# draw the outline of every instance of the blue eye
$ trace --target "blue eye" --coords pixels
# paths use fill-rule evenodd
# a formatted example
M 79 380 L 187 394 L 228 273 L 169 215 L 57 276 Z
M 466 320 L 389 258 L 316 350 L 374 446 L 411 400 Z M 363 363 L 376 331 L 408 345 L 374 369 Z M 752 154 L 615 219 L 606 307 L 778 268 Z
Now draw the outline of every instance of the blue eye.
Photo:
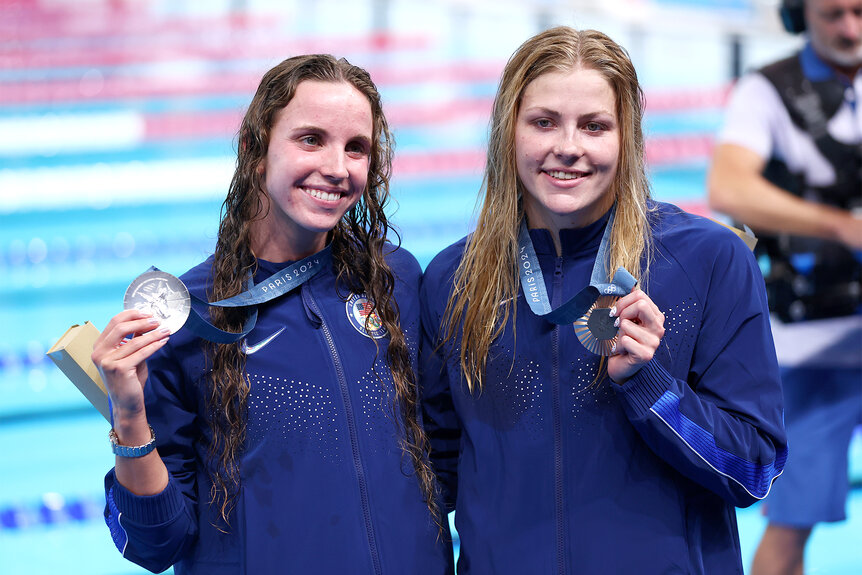
M 305 144 L 311 146 L 315 146 L 319 145 L 319 138 L 314 135 L 310 135 L 303 137 L 300 141 Z
M 552 123 L 549 119 L 543 118 L 542 118 L 535 121 L 536 126 L 540 128 L 548 128 L 552 127 Z

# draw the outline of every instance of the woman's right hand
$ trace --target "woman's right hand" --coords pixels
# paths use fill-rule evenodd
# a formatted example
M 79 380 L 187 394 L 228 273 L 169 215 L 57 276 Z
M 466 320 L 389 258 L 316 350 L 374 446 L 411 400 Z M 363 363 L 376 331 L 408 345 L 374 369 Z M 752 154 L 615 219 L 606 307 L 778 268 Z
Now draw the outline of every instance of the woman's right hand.
M 111 399 L 114 432 L 120 445 L 133 446 L 145 445 L 152 437 L 144 406 L 144 388 L 148 374 L 146 360 L 168 341 L 169 330 L 159 327 L 158 321 L 148 314 L 135 310 L 126 310 L 113 317 L 95 343 L 91 358 L 98 369 Z M 115 460 L 116 480 L 133 493 L 139 495 L 154 495 L 163 491 L 169 480 L 167 469 L 155 450 L 141 457 L 133 458 L 117 456 Z
M 144 399 L 143 390 L 148 375 L 146 360 L 167 342 L 170 334 L 166 328 L 160 328 L 158 321 L 149 315 L 137 310 L 126 310 L 113 317 L 95 342 L 91 358 L 102 378 L 111 400 L 115 421 L 140 417 L 144 412 Z M 135 335 L 130 339 L 125 339 L 130 335 Z

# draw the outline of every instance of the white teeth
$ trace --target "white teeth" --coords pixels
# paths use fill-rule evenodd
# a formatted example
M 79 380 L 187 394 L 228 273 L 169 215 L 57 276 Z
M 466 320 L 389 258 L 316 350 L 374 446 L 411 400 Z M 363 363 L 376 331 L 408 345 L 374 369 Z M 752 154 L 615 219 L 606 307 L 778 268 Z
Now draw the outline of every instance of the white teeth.
M 575 179 L 581 176 L 577 173 L 572 173 L 561 171 L 546 171 L 550 176 L 557 179 L 568 180 Z
M 304 188 L 307 193 L 316 198 L 327 201 L 335 201 L 340 198 L 340 194 L 336 193 L 329 193 L 314 189 Z

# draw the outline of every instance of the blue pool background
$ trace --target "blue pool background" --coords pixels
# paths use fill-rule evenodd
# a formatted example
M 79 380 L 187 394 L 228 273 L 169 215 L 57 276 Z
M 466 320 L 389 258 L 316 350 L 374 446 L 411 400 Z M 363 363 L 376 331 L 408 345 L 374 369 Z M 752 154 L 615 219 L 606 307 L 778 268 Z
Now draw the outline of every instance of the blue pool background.
M 101 518 L 103 474 L 113 463 L 107 445 L 107 425 L 45 356 L 45 352 L 70 325 L 89 320 L 101 329 L 120 307 L 126 285 L 151 264 L 177 275 L 207 256 L 213 247 L 220 207 L 232 170 L 236 124 L 262 73 L 284 57 L 302 52 L 333 52 L 369 69 L 380 86 L 396 134 L 398 160 L 393 181 L 393 218 L 407 247 L 425 264 L 440 249 L 468 232 L 479 187 L 490 99 L 505 60 L 518 44 L 544 26 L 558 24 L 600 28 L 629 48 L 646 90 L 650 169 L 655 196 L 704 214 L 704 184 L 708 155 L 735 62 L 743 69 L 787 52 L 799 41 L 778 31 L 773 2 L 748 0 L 618 0 L 598 9 L 593 2 L 545 0 L 528 3 L 502 0 L 419 2 L 414 0 L 205 2 L 201 1 L 0 0 L 0 489 L 0 573 L 122 574 L 143 572 L 116 553 Z M 858 487 L 850 500 L 848 522 L 817 528 L 810 547 L 809 573 L 862 573 L 862 496 Z M 744 557 L 747 566 L 764 525 L 758 506 L 738 512 Z M 853 480 L 862 483 L 862 441 L 858 434 L 851 453 Z

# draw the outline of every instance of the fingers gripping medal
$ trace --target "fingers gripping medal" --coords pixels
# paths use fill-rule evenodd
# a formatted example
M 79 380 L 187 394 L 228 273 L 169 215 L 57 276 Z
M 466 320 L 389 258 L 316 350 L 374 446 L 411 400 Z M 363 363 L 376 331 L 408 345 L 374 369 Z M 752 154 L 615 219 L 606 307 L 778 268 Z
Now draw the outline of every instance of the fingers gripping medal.
M 152 315 L 164 327 L 170 330 L 171 334 L 175 333 L 185 324 L 190 312 L 190 296 L 186 287 L 179 279 L 172 275 L 158 270 L 150 270 L 137 277 L 127 289 L 124 298 L 124 310 L 135 309 Z
M 630 293 L 637 281 L 625 268 L 619 267 L 613 275 L 611 282 L 607 283 L 605 270 L 609 243 L 614 217 L 614 209 L 610 209 L 603 236 L 595 260 L 589 284 L 573 297 L 555 309 L 550 304 L 539 262 L 536 256 L 525 220 L 521 222 L 518 241 L 520 254 L 519 269 L 520 282 L 528 305 L 533 313 L 551 323 L 559 325 L 573 324 L 578 340 L 592 353 L 609 357 L 617 338 L 618 328 L 614 325 L 616 318 L 610 317 L 609 312 L 618 299 Z
M 196 336 L 213 343 L 230 344 L 240 341 L 253 330 L 256 323 L 258 305 L 275 299 L 299 287 L 323 269 L 331 267 L 331 247 L 327 246 L 321 250 L 301 260 L 287 264 L 267 278 L 255 284 L 249 276 L 245 292 L 212 303 L 190 292 L 180 279 L 153 267 L 135 279 L 124 294 L 124 309 L 136 309 L 150 314 L 173 334 L 181 328 L 188 330 Z M 247 308 L 247 317 L 240 333 L 224 331 L 211 324 L 206 317 L 206 307 L 233 308 Z
M 595 354 L 607 357 L 611 355 L 617 339 L 618 328 L 614 325 L 616 318 L 610 316 L 610 310 L 615 304 L 619 297 L 609 296 L 600 296 L 590 307 L 588 311 L 573 323 L 575 334 L 586 349 Z

